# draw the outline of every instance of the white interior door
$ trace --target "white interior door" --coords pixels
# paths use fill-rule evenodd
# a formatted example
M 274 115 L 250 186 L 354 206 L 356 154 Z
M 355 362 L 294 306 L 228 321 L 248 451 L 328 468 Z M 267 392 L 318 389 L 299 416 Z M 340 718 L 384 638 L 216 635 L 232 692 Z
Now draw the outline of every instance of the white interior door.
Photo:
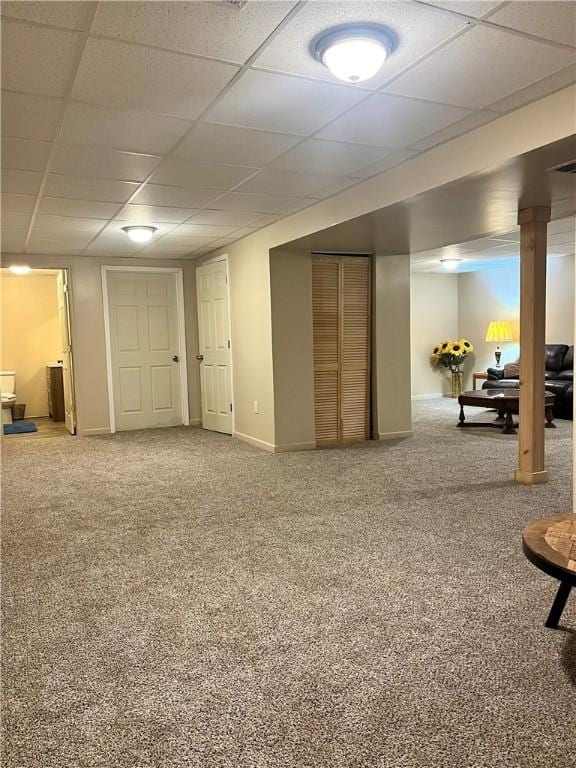
M 61 335 L 61 353 L 64 397 L 65 415 L 65 425 L 70 434 L 75 434 L 76 429 L 75 406 L 73 379 L 72 352 L 70 325 L 70 307 L 67 274 L 66 270 L 60 270 L 57 275 L 57 286 L 58 306 Z
M 183 423 L 180 359 L 180 346 L 176 281 L 176 273 L 163 273 L 111 270 L 106 272 L 108 300 L 110 349 L 115 425 L 116 430 L 129 430 L 179 425 Z
M 202 425 L 206 429 L 232 434 L 231 360 L 227 274 L 227 259 L 206 263 L 196 269 L 199 334 L 199 355 L 201 367 Z

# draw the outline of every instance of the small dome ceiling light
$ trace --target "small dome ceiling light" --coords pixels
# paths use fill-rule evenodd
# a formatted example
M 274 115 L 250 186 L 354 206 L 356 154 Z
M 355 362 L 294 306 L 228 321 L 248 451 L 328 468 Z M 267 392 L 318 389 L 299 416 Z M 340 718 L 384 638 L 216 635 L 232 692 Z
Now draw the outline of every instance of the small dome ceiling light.
M 315 39 L 312 44 L 312 50 L 314 57 L 327 67 L 337 78 L 350 83 L 358 83 L 369 79 L 378 73 L 384 62 L 395 46 L 395 36 L 391 31 L 384 27 L 377 25 L 347 24 L 332 28 L 324 32 Z
M 30 266 L 22 264 L 12 264 L 9 268 L 12 273 L 18 275 L 24 275 L 28 274 L 31 270 Z
M 126 226 L 121 228 L 133 242 L 140 244 L 149 243 L 157 231 L 157 227 L 149 226 L 136 225 L 134 226 Z
M 445 270 L 455 270 L 459 267 L 457 266 L 464 261 L 462 258 L 457 258 L 452 257 L 440 259 L 440 262 Z

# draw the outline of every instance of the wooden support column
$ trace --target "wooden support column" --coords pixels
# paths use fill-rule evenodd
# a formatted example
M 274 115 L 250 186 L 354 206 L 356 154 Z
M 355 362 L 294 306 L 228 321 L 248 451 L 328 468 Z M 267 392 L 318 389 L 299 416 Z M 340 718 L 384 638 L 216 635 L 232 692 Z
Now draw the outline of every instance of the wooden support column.
M 545 381 L 545 340 L 547 224 L 550 219 L 550 207 L 533 207 L 519 211 L 518 220 L 520 227 L 520 393 L 519 416 L 519 463 L 515 475 L 515 481 L 525 484 L 534 484 L 546 482 L 548 478 L 544 463 Z

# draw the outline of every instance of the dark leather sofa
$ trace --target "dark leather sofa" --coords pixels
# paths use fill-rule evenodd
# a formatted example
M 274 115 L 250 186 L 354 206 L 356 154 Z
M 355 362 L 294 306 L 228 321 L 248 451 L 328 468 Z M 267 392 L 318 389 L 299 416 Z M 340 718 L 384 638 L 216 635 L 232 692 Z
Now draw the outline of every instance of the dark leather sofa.
M 574 347 L 562 344 L 545 344 L 545 388 L 556 396 L 554 411 L 555 418 L 573 419 L 573 361 Z M 505 368 L 487 368 L 488 378 L 483 385 L 483 389 L 498 388 L 518 388 L 518 376 L 505 378 Z

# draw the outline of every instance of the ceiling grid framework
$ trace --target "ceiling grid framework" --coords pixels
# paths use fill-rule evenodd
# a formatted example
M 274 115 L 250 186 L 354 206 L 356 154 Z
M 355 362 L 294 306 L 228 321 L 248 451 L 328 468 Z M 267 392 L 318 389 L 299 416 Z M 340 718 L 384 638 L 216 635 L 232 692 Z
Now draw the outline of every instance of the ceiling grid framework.
M 196 258 L 355 185 L 449 139 L 576 81 L 576 4 L 569 2 L 322 2 L 153 2 L 16 2 L 3 2 L 2 250 L 11 253 Z M 354 20 L 381 23 L 395 30 L 400 44 L 376 77 L 358 86 L 341 84 L 307 52 L 310 42 L 324 28 Z M 121 229 L 129 223 L 151 224 L 159 228 L 153 243 L 143 248 L 130 242 Z

